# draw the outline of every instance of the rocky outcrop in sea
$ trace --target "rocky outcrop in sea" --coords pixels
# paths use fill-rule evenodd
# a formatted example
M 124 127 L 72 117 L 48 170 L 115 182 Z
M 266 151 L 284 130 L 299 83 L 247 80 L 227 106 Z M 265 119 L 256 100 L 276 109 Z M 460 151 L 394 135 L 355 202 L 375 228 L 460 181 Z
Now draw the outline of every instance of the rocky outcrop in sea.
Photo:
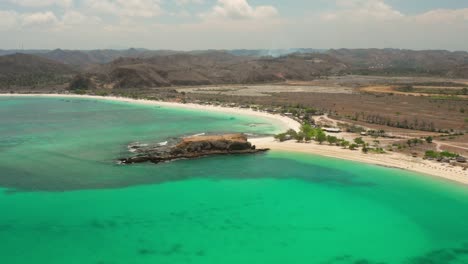
M 248 141 L 246 134 L 225 134 L 223 135 L 193 136 L 180 139 L 176 141 L 170 141 L 165 145 L 144 146 L 140 145 L 128 146 L 136 155 L 127 158 L 123 158 L 119 160 L 121 164 L 131 164 L 148 162 L 157 163 L 171 161 L 179 159 L 191 159 L 209 156 L 220 155 L 249 154 L 259 153 L 268 151 L 270 149 L 258 149 Z

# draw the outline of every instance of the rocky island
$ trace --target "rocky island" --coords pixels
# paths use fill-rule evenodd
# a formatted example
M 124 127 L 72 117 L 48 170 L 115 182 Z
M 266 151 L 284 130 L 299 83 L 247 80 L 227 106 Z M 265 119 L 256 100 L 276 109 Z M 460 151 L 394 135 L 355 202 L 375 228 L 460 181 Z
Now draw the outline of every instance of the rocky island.
M 270 149 L 258 149 L 248 141 L 247 136 L 243 134 L 226 134 L 220 135 L 197 136 L 187 137 L 166 145 L 148 146 L 143 147 L 137 146 L 129 146 L 137 154 L 131 157 L 125 158 L 119 160 L 121 164 L 131 164 L 148 162 L 157 163 L 171 161 L 179 159 L 192 159 L 202 157 L 218 155 L 249 154 L 253 154 L 267 151 Z

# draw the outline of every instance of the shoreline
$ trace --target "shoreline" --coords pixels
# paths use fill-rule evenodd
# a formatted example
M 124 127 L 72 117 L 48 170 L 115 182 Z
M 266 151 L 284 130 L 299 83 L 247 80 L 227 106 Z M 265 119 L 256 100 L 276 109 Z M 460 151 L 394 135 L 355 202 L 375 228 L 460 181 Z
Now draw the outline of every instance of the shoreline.
M 429 176 L 441 178 L 466 185 L 468 185 L 468 171 L 464 171 L 461 167 L 454 167 L 450 165 L 412 157 L 399 153 L 391 152 L 383 154 L 365 154 L 358 150 L 353 151 L 339 147 L 326 144 L 321 145 L 315 142 L 309 143 L 298 143 L 294 141 L 279 142 L 271 138 L 258 138 L 249 140 L 256 146 L 262 148 L 269 148 L 273 150 L 292 152 L 316 155 L 332 158 L 358 162 L 367 164 L 376 165 L 388 168 L 405 170 Z
M 268 148 L 274 151 L 281 151 L 302 153 L 352 161 L 404 170 L 410 171 L 426 175 L 433 176 L 468 185 L 468 171 L 464 171 L 461 167 L 454 167 L 444 164 L 411 157 L 400 153 L 372 154 L 365 154 L 360 151 L 353 151 L 339 147 L 326 145 L 320 145 L 316 143 L 298 143 L 294 141 L 278 142 L 272 137 L 265 138 L 253 138 L 248 140 L 258 147 L 263 148 Z M 192 110 L 243 115 L 267 119 L 285 131 L 289 129 L 299 130 L 300 123 L 288 117 L 246 109 L 207 105 L 200 105 L 191 103 L 187 104 L 171 102 L 156 101 L 141 99 L 133 99 L 124 97 L 64 94 L 0 94 L 0 97 L 43 97 L 82 98 L 104 100 L 124 102 Z
M 68 94 L 0 94 L 0 97 L 35 97 L 70 98 L 93 99 L 102 100 L 123 102 L 140 104 L 182 109 L 213 112 L 231 114 L 243 115 L 252 117 L 258 117 L 267 119 L 284 131 L 291 128 L 297 130 L 301 127 L 300 123 L 287 117 L 263 112 L 254 111 L 250 109 L 233 108 L 227 107 L 208 105 L 204 105 L 189 103 L 186 104 L 173 102 L 156 101 L 143 99 L 134 99 L 125 97 L 111 96 L 82 95 Z

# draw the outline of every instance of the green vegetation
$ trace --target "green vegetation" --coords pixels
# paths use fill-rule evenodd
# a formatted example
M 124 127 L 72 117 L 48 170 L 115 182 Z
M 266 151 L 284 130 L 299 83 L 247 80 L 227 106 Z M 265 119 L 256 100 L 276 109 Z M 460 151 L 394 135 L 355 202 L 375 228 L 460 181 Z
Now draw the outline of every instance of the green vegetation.
M 376 153 L 386 153 L 380 146 L 380 142 L 376 140 L 374 142 L 374 146 L 369 148 L 369 144 L 365 143 L 362 138 L 358 138 L 354 139 L 354 143 L 352 144 L 344 139 L 340 139 L 335 136 L 327 135 L 323 132 L 321 128 L 317 128 L 313 127 L 309 124 L 303 124 L 299 132 L 292 130 L 276 135 L 275 138 L 281 142 L 294 139 L 298 142 L 310 142 L 312 139 L 320 144 L 327 141 L 331 145 L 340 146 L 344 148 L 348 148 L 351 150 L 355 150 L 362 146 L 362 151 L 365 153 L 371 152 Z
M 323 111 L 318 110 L 314 108 L 306 107 L 300 104 L 295 104 L 297 105 L 284 105 L 275 109 L 268 109 L 271 111 L 275 112 L 289 115 L 297 118 L 302 120 L 302 121 L 307 123 L 309 122 L 313 122 L 313 120 L 310 116 L 317 115 L 323 115 Z
M 446 151 L 439 152 L 431 150 L 425 152 L 425 157 L 427 158 L 431 158 L 435 159 L 440 158 L 455 158 L 459 157 L 459 154 L 454 153 Z
M 430 158 L 437 158 L 439 157 L 439 153 L 435 151 L 429 150 L 431 151 L 426 151 L 425 153 L 425 157 Z
M 332 136 L 328 136 L 319 128 L 315 128 L 308 124 L 303 124 L 299 132 L 292 130 L 287 131 L 287 132 L 276 135 L 275 138 L 281 142 L 288 140 L 294 139 L 299 142 L 304 142 L 302 141 L 310 142 L 311 140 L 315 140 L 321 144 L 327 140 L 330 144 L 330 145 L 335 144 L 339 141 L 338 138 Z
M 414 92 L 415 90 L 415 88 L 411 85 L 406 85 L 396 88 L 397 91 L 406 92 Z
M 416 146 L 424 143 L 424 141 L 420 139 L 415 138 L 413 139 L 408 139 L 407 142 L 408 147 Z
M 451 158 L 455 158 L 459 156 L 458 154 L 449 152 L 447 151 L 442 151 L 441 153 L 440 151 L 440 156 L 443 157 Z
M 92 88 L 92 83 L 90 79 L 80 74 L 73 78 L 69 85 L 69 89 L 73 91 L 74 90 L 86 90 Z
M 439 95 L 437 96 L 432 96 L 429 98 L 436 100 L 467 100 L 467 99 L 454 95 Z
M 464 84 L 460 84 L 454 83 L 450 84 L 448 83 L 445 85 L 423 85 L 416 87 L 412 85 L 404 85 L 396 88 L 397 91 L 408 93 L 421 93 L 425 94 L 444 95 L 467 95 L 468 93 L 468 89 L 467 87 L 463 87 Z M 423 86 L 431 86 L 430 88 Z
M 372 148 L 368 150 L 376 154 L 382 154 L 386 153 L 384 149 L 380 147 L 376 148 Z
M 319 128 L 314 128 L 309 124 L 303 124 L 300 131 L 304 136 L 304 138 L 309 139 L 306 141 L 309 141 L 313 139 L 320 143 L 321 144 L 328 139 L 325 133 Z
M 87 91 L 85 90 L 72 90 L 71 92 L 78 95 L 83 95 L 87 94 Z
M 336 144 L 338 142 L 338 138 L 334 136 L 327 136 L 326 141 L 327 139 L 327 142 L 331 145 Z
M 427 143 L 432 143 L 433 142 L 433 138 L 431 136 L 427 136 L 429 137 L 425 137 L 427 138 L 425 139 Z
M 353 133 L 357 133 L 366 132 L 366 129 L 360 126 L 352 125 L 347 125 L 346 130 L 346 132 Z
M 313 128 L 310 124 L 305 124 L 301 126 L 301 131 L 305 134 L 311 137 L 312 139 L 316 134 L 317 129 Z
M 0 86 L 8 88 L 11 87 L 42 87 L 50 85 L 57 85 L 64 84 L 70 81 L 70 77 L 66 75 L 55 74 L 49 73 L 38 73 L 36 74 L 32 73 L 30 74 L 12 74 L 0 75 Z
M 275 136 L 275 139 L 279 140 L 280 142 L 284 142 L 284 141 L 292 139 L 296 139 L 298 135 L 298 134 L 295 130 L 291 129 L 284 133 L 281 133 Z
M 106 91 L 98 91 L 94 93 L 95 95 L 102 96 L 109 96 L 109 93 Z M 147 100 L 149 100 L 148 98 Z
M 350 146 L 350 142 L 343 139 L 342 138 L 340 145 L 341 146 L 345 148 L 348 148 Z
M 325 141 L 327 140 L 327 136 L 326 135 L 323 131 L 320 130 L 317 134 L 315 138 L 315 140 L 321 144 Z
M 297 141 L 298 142 L 303 142 L 305 138 L 305 134 L 301 131 L 297 133 L 295 138 Z
M 359 146 L 356 144 L 351 144 L 349 147 L 350 150 L 356 150 Z
M 354 141 L 357 145 L 363 145 L 364 147 L 365 143 L 362 138 L 363 137 L 358 137 L 360 138 L 355 138 Z
M 366 148 L 368 147 L 364 145 L 362 148 L 362 152 L 366 154 L 369 152 L 369 148 Z
M 371 130 L 367 131 L 367 133 L 368 135 L 373 137 L 375 138 L 380 137 L 384 137 L 386 133 L 385 130 Z

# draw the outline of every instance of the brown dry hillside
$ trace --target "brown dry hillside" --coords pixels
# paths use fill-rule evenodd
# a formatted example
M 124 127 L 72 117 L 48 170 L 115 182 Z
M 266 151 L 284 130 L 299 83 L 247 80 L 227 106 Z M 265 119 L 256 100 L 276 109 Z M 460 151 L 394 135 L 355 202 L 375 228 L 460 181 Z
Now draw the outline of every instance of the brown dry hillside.
M 249 83 L 265 83 L 289 80 L 311 80 L 324 75 L 344 73 L 348 67 L 339 61 L 327 55 L 321 54 L 295 54 L 278 58 L 261 58 L 237 56 L 224 52 L 212 51 L 195 55 L 187 54 L 177 54 L 165 56 L 157 56 L 150 58 L 121 58 L 103 66 L 96 66 L 88 71 L 89 78 L 96 81 L 96 86 L 101 87 L 127 88 L 156 87 L 179 85 L 197 85 L 220 84 Z
M 142 49 L 136 49 L 132 48 L 125 50 L 91 50 L 87 51 L 75 50 L 67 50 L 57 49 L 52 51 L 46 52 L 37 53 L 37 55 L 45 58 L 66 64 L 76 66 L 83 69 L 91 65 L 109 63 L 117 59 L 122 58 L 149 58 L 154 56 L 174 54 L 179 52 L 174 51 L 162 50 L 154 51 Z
M 63 74 L 72 73 L 73 71 L 71 68 L 61 63 L 51 60 L 39 57 L 39 56 L 18 53 L 12 55 L 0 56 L 0 75 L 19 74 L 27 74 L 50 73 Z
M 242 55 L 234 55 L 232 51 L 218 51 L 214 50 L 186 52 L 170 51 L 156 51 L 137 49 L 113 50 L 72 51 L 59 49 L 52 51 L 38 51 L 38 56 L 19 54 L 0 56 L 0 73 L 3 77 L 1 88 L 15 86 L 34 86 L 55 83 L 64 83 L 63 78 L 58 81 L 56 77 L 73 71 L 70 66 L 80 70 L 81 75 L 74 79 L 81 83 L 87 83 L 86 88 L 94 87 L 101 88 L 140 88 L 191 85 L 271 83 L 285 81 L 311 81 L 318 77 L 350 74 L 365 75 L 406 76 L 423 76 L 453 78 L 468 78 L 468 52 L 432 51 L 420 51 L 389 49 L 344 49 L 313 53 L 296 53 L 278 57 L 265 57 Z M 81 87 L 84 85 L 76 85 L 72 82 L 70 87 Z M 28 74 L 29 78 L 16 78 Z
M 468 77 L 468 52 L 432 51 L 419 51 L 388 49 L 360 49 L 352 50 L 342 49 L 340 50 L 331 50 L 326 53 L 297 53 L 276 58 L 270 57 L 238 56 L 222 51 L 212 51 L 154 56 L 150 58 L 121 58 L 105 65 L 92 67 L 88 71 L 91 79 L 97 81 L 95 86 L 102 87 L 128 88 L 161 87 L 179 85 L 239 84 L 256 83 L 269 83 L 289 80 L 304 81 L 313 80 L 320 76 L 329 76 L 347 74 L 354 74 L 404 76 L 441 76 L 450 78 L 459 77 Z
M 331 56 L 351 66 L 354 74 L 361 74 L 396 75 L 405 75 L 403 76 L 414 75 L 437 76 L 456 78 L 468 78 L 468 53 L 463 51 L 455 52 L 440 50 L 426 50 L 422 51 L 391 49 L 340 49 L 338 50 L 331 50 L 326 53 Z
M 22 54 L 12 54 L 14 55 L 0 56 L 0 86 L 3 88 L 23 86 L 34 87 L 45 85 L 49 85 L 60 84 L 68 82 L 72 74 L 76 73 L 73 69 L 66 65 L 58 62 L 32 55 Z

